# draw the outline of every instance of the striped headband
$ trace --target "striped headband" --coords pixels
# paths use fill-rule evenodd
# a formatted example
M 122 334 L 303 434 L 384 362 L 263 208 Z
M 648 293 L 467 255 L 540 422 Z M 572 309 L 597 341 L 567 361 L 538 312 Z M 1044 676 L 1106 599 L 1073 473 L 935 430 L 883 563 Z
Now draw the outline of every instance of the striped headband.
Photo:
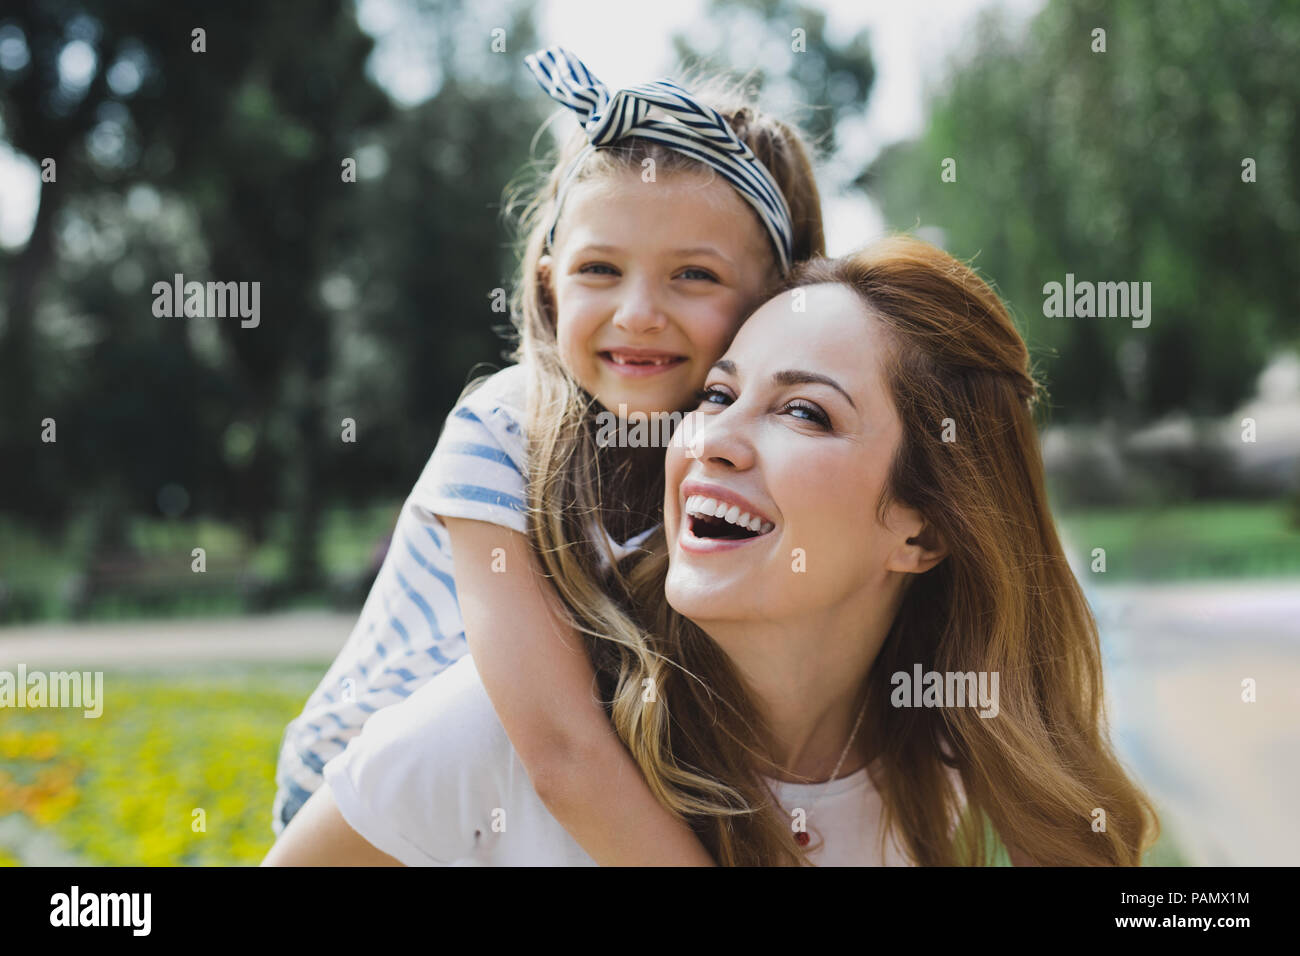
M 783 275 L 790 270 L 793 251 L 791 216 L 785 198 L 769 171 L 716 110 L 698 102 L 685 89 L 666 79 L 620 90 L 611 97 L 605 85 L 595 78 L 578 58 L 557 45 L 528 56 L 524 61 L 546 93 L 578 115 L 589 143 L 571 165 L 560 186 L 546 240 L 550 247 L 564 196 L 578 168 L 593 150 L 633 136 L 659 143 L 710 166 L 724 176 L 757 212 L 771 237 Z M 649 118 L 652 106 L 665 112 L 667 119 Z

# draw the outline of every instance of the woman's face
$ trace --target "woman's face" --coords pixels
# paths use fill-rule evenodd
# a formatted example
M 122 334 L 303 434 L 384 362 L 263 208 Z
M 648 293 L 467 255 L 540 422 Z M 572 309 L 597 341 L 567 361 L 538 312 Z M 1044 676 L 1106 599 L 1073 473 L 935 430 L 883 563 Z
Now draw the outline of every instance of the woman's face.
M 851 289 L 826 283 L 784 294 L 767 302 L 742 326 L 728 351 L 707 375 L 703 400 L 678 429 L 684 440 L 667 450 L 665 518 L 670 560 L 665 596 L 678 612 L 707 628 L 709 621 L 774 620 L 816 612 L 820 621 L 840 611 L 850 616 L 881 595 L 907 536 L 919 531 L 919 517 L 901 506 L 891 506 L 882 526 L 875 511 L 901 436 L 901 426 L 880 369 L 886 331 Z M 708 499 L 724 502 L 728 510 L 718 517 Z M 799 293 L 804 296 L 804 311 L 794 311 Z M 749 514 L 748 529 L 725 520 L 742 520 Z

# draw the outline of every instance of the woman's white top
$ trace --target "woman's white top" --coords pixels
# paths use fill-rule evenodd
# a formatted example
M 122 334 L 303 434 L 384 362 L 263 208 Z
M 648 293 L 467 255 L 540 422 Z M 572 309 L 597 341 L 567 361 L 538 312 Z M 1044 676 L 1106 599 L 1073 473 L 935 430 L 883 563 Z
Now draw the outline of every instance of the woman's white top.
M 494 710 L 471 657 L 466 655 L 403 700 L 374 714 L 341 754 L 326 762 L 323 773 L 343 816 L 354 830 L 375 847 L 408 866 L 545 866 L 596 865 L 547 809 L 537 795 Z M 822 837 L 821 845 L 809 852 L 809 861 L 822 866 L 906 865 L 906 858 L 892 835 L 882 859 L 879 845 L 881 802 L 865 769 L 828 783 L 805 785 L 770 781 L 779 804 L 791 814 L 793 842 L 796 809 L 802 809 L 814 845 Z

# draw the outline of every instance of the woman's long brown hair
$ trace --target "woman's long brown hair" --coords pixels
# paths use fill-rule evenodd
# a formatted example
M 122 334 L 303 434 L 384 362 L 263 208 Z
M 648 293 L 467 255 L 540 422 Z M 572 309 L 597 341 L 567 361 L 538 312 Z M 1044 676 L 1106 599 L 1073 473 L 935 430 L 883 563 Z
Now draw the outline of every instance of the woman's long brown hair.
M 796 270 L 791 288 L 833 282 L 856 291 L 872 321 L 884 323 L 890 344 L 883 368 L 903 430 L 884 495 L 873 505 L 881 517 L 892 499 L 919 511 L 945 542 L 949 554 L 931 571 L 914 577 L 866 682 L 873 779 L 885 805 L 881 844 L 891 828 L 914 863 L 928 865 L 991 863 L 988 827 L 1011 849 L 1039 865 L 1137 865 L 1159 828 L 1153 806 L 1122 768 L 1108 739 L 1104 715 L 1102 668 L 1096 622 L 1066 559 L 1049 508 L 1033 410 L 1039 394 L 1026 347 L 998 296 L 966 265 L 927 243 L 899 236 L 842 259 L 813 261 Z M 596 640 L 594 651 L 603 675 L 626 689 L 651 678 L 659 689 L 660 713 L 648 718 L 646 704 L 614 711 L 616 727 L 663 802 L 690 823 L 716 858 L 726 865 L 796 863 L 788 820 L 778 814 L 758 777 L 765 730 L 730 660 L 699 628 L 667 607 L 662 595 L 667 561 L 661 533 L 631 579 L 653 657 L 631 655 L 626 647 Z M 925 671 L 999 674 L 999 713 L 983 719 L 973 707 L 891 707 L 891 675 L 920 663 Z M 964 805 L 948 779 L 955 768 L 964 790 L 966 825 L 953 829 Z

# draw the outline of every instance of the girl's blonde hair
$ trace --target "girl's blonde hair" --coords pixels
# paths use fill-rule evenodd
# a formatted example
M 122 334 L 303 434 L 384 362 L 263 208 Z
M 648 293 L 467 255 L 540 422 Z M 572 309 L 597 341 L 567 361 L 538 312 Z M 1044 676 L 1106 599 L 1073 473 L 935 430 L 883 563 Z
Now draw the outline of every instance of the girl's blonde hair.
M 941 250 L 912 238 L 895 238 L 843 259 L 810 263 L 797 270 L 788 287 L 838 283 L 855 291 L 873 319 L 884 324 L 890 344 L 883 369 L 903 431 L 881 501 L 867 503 L 882 517 L 891 500 L 918 510 L 948 546 L 948 556 L 931 571 L 910 579 L 899 611 L 866 680 L 867 719 L 864 723 L 873 779 L 885 805 L 880 850 L 891 830 L 914 863 L 929 865 L 992 863 L 987 830 L 1040 865 L 1136 865 L 1160 829 L 1153 806 L 1122 768 L 1107 739 L 1098 628 L 1063 551 L 1050 513 L 1033 411 L 1039 392 L 1024 343 L 999 298 L 971 269 Z M 666 548 L 661 528 L 644 559 L 628 574 L 630 619 L 614 624 L 610 613 L 587 614 L 588 632 L 602 627 L 617 639 L 590 641 L 602 687 L 613 696 L 613 723 L 663 804 L 692 826 L 720 864 L 799 864 L 788 819 L 778 811 L 758 774 L 770 765 L 770 737 L 738 673 L 725 653 L 698 627 L 672 610 L 664 599 Z M 938 672 L 998 672 L 1000 713 L 986 720 L 972 708 L 895 708 L 890 703 L 892 673 L 910 671 L 917 661 Z M 955 768 L 966 796 L 965 825 L 952 830 L 962 808 L 948 775 Z M 940 441 L 944 418 L 954 421 L 959 442 Z M 1106 829 L 1093 831 L 1095 807 L 1106 813 Z M 656 704 L 641 701 L 646 679 L 655 689 Z
M 712 781 L 671 765 L 662 751 L 666 724 L 663 708 L 642 708 L 643 676 L 654 679 L 666 664 L 630 615 L 632 586 L 593 524 L 620 529 L 619 534 L 652 526 L 659 519 L 663 496 L 663 447 L 628 455 L 614 468 L 609 449 L 600 454 L 594 432 L 595 401 L 564 368 L 556 344 L 556 310 L 547 284 L 538 275 L 558 190 L 572 163 L 588 142 L 580 130 L 563 146 L 550 172 L 526 204 L 520 217 L 523 238 L 520 280 L 512 300 L 518 346 L 510 357 L 525 366 L 528 380 L 526 431 L 529 450 L 528 507 L 529 538 L 546 577 L 560 595 L 573 625 L 621 676 L 613 684 L 604 685 L 613 702 L 613 720 L 640 764 L 663 769 L 646 775 L 654 794 L 678 815 L 743 811 L 742 801 Z M 718 111 L 767 168 L 784 195 L 792 217 L 793 259 L 797 263 L 825 253 L 820 199 L 803 136 L 794 128 L 749 105 L 735 87 L 718 82 L 697 89 L 692 95 Z M 681 153 L 636 137 L 590 153 L 571 182 L 573 184 L 626 170 L 640 170 L 645 158 L 654 160 L 657 175 L 671 175 L 674 171 L 710 172 L 710 167 Z M 612 666 L 606 657 L 612 651 L 621 663 Z M 772 270 L 769 290 L 781 278 Z M 754 213 L 755 228 L 766 231 Z

